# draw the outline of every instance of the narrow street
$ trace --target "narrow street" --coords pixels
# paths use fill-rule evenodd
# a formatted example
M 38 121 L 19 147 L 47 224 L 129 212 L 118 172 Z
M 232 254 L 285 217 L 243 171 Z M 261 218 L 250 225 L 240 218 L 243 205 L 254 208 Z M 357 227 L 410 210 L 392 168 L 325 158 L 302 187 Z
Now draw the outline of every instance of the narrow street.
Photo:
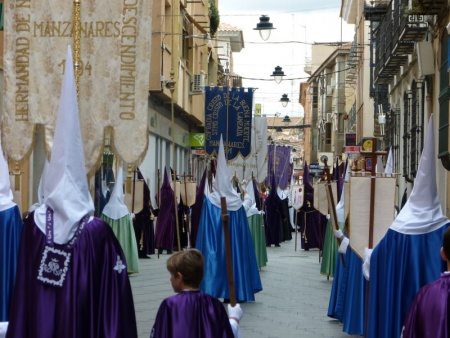
M 332 281 L 320 274 L 319 252 L 315 250 L 307 251 L 300 250 L 300 235 L 298 235 L 298 246 L 295 252 L 295 237 L 293 233 L 293 240 L 282 243 L 280 247 L 268 247 L 268 265 L 261 270 L 263 290 L 256 295 L 256 302 L 240 304 L 245 314 L 240 325 L 243 338 L 264 338 L 333 337 L 341 338 L 348 337 L 354 337 L 343 332 L 341 323 L 328 317 L 327 312 Z M 139 338 L 149 338 L 159 305 L 163 299 L 173 294 L 165 264 L 169 255 L 163 254 L 158 260 L 157 255 L 153 255 L 151 259 L 140 259 L 140 274 L 130 276 L 134 297 L 138 326 Z

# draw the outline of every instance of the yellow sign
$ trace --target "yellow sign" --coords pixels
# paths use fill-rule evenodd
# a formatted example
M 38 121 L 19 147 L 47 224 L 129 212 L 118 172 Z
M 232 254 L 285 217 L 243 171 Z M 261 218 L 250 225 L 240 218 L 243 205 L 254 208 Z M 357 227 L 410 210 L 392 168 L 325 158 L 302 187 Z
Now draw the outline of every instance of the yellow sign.
M 257 104 L 259 103 L 255 104 L 255 115 L 261 115 L 261 104 Z

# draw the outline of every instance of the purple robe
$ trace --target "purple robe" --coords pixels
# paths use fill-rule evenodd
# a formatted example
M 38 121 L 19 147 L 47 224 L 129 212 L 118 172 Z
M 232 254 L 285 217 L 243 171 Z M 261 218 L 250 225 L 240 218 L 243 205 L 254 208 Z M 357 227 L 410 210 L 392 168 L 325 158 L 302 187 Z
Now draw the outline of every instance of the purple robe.
M 448 302 L 450 287 L 450 274 L 442 273 L 439 279 L 421 288 L 417 294 L 409 310 L 405 323 L 405 327 L 403 333 L 403 338 L 441 337 L 449 337 L 448 323 L 450 323 L 450 313 L 448 309 L 449 302 Z
M 126 261 L 121 247 L 110 226 L 100 219 L 95 218 L 86 224 L 73 245 L 67 272 L 62 287 L 45 284 L 37 279 L 43 253 L 46 246 L 46 237 L 34 222 L 34 212 L 24 222 L 19 252 L 16 280 L 11 307 L 6 338 L 137 338 L 137 331 L 132 291 L 126 268 Z M 65 245 L 54 244 L 55 249 L 64 250 Z
M 317 209 L 303 205 L 299 210 L 297 221 L 298 221 L 297 225 L 300 227 L 301 239 L 301 249 L 308 250 L 313 248 L 317 248 L 322 251 L 325 236 L 327 221 L 326 216 L 321 213 Z
M 282 240 L 282 202 L 276 190 L 275 176 L 272 174 L 270 191 L 264 203 L 265 209 L 265 227 L 266 245 L 271 246 L 272 244 L 278 246 Z
M 159 201 L 159 212 L 156 223 L 156 249 L 164 249 L 169 251 L 173 250 L 173 248 L 175 237 L 175 228 L 176 224 L 175 215 L 175 197 L 174 192 L 170 185 L 169 177 L 166 169 L 165 171 L 163 183 L 160 190 L 160 195 L 161 201 Z
M 153 338 L 170 338 L 174 337 L 181 338 L 234 338 L 227 313 L 223 305 L 218 299 L 214 298 L 207 294 L 199 291 L 184 291 L 180 293 L 165 299 L 160 305 L 150 337 Z
M 140 258 L 147 258 L 147 255 L 151 255 L 155 254 L 155 238 L 154 233 L 153 208 L 151 204 L 150 195 L 150 190 L 147 184 L 144 180 L 144 185 L 143 202 L 144 206 L 142 210 L 135 214 L 135 218 L 133 222 L 136 238 L 139 255 Z M 144 179 L 144 177 L 143 176 L 138 167 L 138 179 Z

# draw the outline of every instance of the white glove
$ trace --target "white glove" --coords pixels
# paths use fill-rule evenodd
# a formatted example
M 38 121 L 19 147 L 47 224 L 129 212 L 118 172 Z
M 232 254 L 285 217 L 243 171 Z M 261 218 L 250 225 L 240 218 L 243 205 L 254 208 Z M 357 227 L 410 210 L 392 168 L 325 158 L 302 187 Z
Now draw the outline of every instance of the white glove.
M 5 337 L 8 326 L 8 322 L 0 322 L 0 337 Z
M 239 322 L 243 316 L 243 312 L 239 304 L 236 304 L 233 308 L 230 303 L 229 305 L 228 303 L 228 314 L 229 318 L 236 318 Z
M 327 221 L 328 220 L 331 218 L 330 214 L 327 214 L 326 217 Z
M 135 214 L 134 213 L 130 213 L 131 220 L 135 219 Z
M 338 229 L 340 230 L 333 230 L 334 234 L 335 237 L 339 239 L 343 236 L 343 234 L 342 230 Z
M 344 254 L 346 253 L 348 245 L 349 245 L 349 239 L 346 237 L 345 236 L 341 243 L 338 250 L 339 253 Z
M 364 253 L 364 260 L 362 268 L 363 274 L 366 280 L 369 281 L 370 279 L 370 260 L 373 249 L 365 248 Z

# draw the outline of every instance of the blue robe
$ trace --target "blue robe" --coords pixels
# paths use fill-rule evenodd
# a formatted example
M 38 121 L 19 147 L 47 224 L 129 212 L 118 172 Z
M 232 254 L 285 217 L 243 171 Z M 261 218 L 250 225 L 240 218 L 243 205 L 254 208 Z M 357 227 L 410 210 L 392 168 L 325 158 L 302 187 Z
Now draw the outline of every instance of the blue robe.
M 202 212 L 196 243 L 196 248 L 203 253 L 205 260 L 205 272 L 203 280 L 200 287 L 200 290 L 217 298 L 230 298 L 229 293 L 224 239 L 221 209 L 216 206 L 205 196 Z M 262 286 L 252 239 L 244 207 L 234 211 L 228 211 L 229 219 L 228 224 L 230 232 L 234 280 L 236 298 L 238 302 L 251 301 L 255 300 L 254 294 L 262 290 Z
M 368 331 L 367 337 L 399 337 L 406 316 L 416 294 L 421 287 L 439 278 L 441 272 L 445 270 L 444 262 L 441 258 L 439 249 L 442 245 L 443 234 L 450 223 L 447 224 L 431 232 L 417 235 L 406 235 L 390 229 L 379 243 L 373 250 L 370 262 L 370 279 L 368 313 Z
M 343 323 L 343 331 L 349 334 L 356 335 L 364 335 L 365 308 L 366 286 L 366 282 L 362 272 L 362 259 L 349 247 L 344 257 L 345 266 L 342 265 L 342 261 L 339 254 L 336 260 L 335 275 L 333 281 L 328 311 L 328 316 L 337 319 Z
M 8 314 L 10 302 L 13 290 L 16 272 L 20 238 L 23 225 L 20 213 L 18 206 L 14 206 L 0 212 L 0 321 L 8 321 Z
M 174 337 L 181 338 L 234 338 L 233 334 L 225 308 L 221 302 L 207 294 L 197 291 L 185 291 L 165 299 L 160 305 L 150 337 L 153 338 L 170 338 Z

